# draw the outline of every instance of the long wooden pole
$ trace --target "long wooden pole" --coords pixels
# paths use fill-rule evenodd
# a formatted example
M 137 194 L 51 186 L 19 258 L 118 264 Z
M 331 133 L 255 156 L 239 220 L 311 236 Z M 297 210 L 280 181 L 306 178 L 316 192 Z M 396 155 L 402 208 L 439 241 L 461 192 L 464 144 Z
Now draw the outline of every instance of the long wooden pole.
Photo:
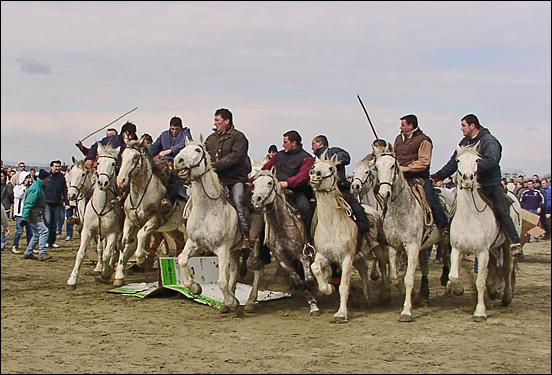
M 135 108 L 127 112 L 119 117 L 108 124 L 93 132 L 88 135 L 81 140 L 81 142 L 93 135 L 106 128 L 122 118 L 132 112 L 139 108 L 137 107 L 135 107 Z

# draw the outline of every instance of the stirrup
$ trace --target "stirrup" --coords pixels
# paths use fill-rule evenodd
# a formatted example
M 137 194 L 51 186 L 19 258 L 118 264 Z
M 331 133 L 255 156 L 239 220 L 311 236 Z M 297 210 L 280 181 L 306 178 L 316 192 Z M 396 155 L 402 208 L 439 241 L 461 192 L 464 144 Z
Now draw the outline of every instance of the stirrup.
M 167 212 L 171 210 L 172 204 L 168 199 L 164 198 L 161 202 L 161 208 L 163 212 Z
M 316 249 L 310 242 L 306 242 L 304 245 L 302 252 L 304 256 L 311 259 L 314 258 L 314 257 L 316 253 Z

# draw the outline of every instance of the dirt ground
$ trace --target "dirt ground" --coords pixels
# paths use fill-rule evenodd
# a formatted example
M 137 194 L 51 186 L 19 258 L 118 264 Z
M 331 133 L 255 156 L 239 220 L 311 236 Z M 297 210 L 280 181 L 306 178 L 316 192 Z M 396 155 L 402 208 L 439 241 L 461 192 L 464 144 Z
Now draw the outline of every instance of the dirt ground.
M 337 373 L 551 373 L 551 290 L 550 241 L 532 242 L 524 247 L 526 258 L 522 263 L 515 296 L 510 306 L 504 308 L 497 299 L 488 308 L 488 320 L 483 323 L 472 322 L 473 305 L 469 271 L 474 263 L 464 260 L 461 276 L 465 282 L 466 292 L 461 298 L 446 294 L 439 284 L 440 264 L 431 261 L 430 304 L 413 309 L 414 323 L 398 323 L 403 298 L 395 289 L 389 306 L 362 305 L 355 293 L 350 299 L 350 323 L 336 325 L 329 322 L 338 305 L 338 294 L 318 299 L 323 313 L 318 317 L 310 317 L 302 294 L 297 292 L 290 298 L 259 304 L 255 314 L 242 317 L 235 314 L 222 316 L 214 309 L 179 296 L 172 296 L 144 299 L 107 293 L 111 286 L 97 283 L 92 275 L 85 273 L 94 267 L 84 262 L 76 291 L 66 291 L 65 284 L 73 264 L 79 241 L 59 241 L 62 247 L 51 252 L 55 260 L 46 262 L 27 260 L 10 253 L 12 229 L 8 247 L 1 257 L 1 373 Z M 127 282 L 150 281 L 156 277 L 155 273 L 129 275 Z M 268 272 L 266 286 L 277 287 L 273 266 Z M 416 288 L 421 277 L 418 272 Z

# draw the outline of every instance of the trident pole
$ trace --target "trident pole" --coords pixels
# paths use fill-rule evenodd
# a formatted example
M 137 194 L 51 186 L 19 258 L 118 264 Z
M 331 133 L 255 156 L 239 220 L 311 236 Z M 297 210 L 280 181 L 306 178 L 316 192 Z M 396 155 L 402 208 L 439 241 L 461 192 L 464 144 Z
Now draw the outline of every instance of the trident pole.
M 91 133 L 82 139 L 81 142 L 93 135 L 106 128 L 122 118 L 132 112 L 139 108 L 137 107 L 135 107 L 135 108 L 127 112 L 111 122 L 110 123 Z
M 379 138 L 376 133 L 375 129 L 371 121 L 367 111 L 359 95 L 357 95 L 357 97 L 362 107 L 370 125 L 376 139 L 377 141 Z

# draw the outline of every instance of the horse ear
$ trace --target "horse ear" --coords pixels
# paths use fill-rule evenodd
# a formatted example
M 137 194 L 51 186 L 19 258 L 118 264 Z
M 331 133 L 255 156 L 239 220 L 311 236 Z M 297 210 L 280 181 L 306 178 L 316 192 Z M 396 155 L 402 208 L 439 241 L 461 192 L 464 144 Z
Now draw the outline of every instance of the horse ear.
M 456 147 L 456 155 L 459 155 L 463 148 L 462 146 L 458 145 Z
M 331 158 L 330 160 L 333 164 L 337 164 L 337 154 L 334 154 Z
M 187 137 L 185 137 L 185 146 L 188 146 L 191 142 L 191 140 Z
M 102 153 L 106 152 L 105 151 L 105 149 L 103 145 L 99 140 L 97 143 L 97 150 Z
M 72 156 L 72 160 L 73 164 L 76 164 L 76 160 L 74 156 Z
M 147 140 L 144 137 L 140 138 L 140 139 L 138 143 L 138 146 L 142 148 L 145 147 L 146 141 Z
M 475 146 L 473 146 L 476 151 L 479 152 L 480 141 L 478 141 L 473 145 Z
M 200 133 L 199 143 L 200 142 L 202 145 L 204 143 L 204 139 L 202 134 Z
M 119 146 L 115 149 L 114 149 L 116 152 L 118 156 L 121 146 Z
M 275 166 L 272 166 L 270 170 L 270 174 L 273 176 L 275 176 Z
M 320 157 L 321 160 L 328 160 L 328 148 L 326 148 L 326 149 L 322 154 Z

